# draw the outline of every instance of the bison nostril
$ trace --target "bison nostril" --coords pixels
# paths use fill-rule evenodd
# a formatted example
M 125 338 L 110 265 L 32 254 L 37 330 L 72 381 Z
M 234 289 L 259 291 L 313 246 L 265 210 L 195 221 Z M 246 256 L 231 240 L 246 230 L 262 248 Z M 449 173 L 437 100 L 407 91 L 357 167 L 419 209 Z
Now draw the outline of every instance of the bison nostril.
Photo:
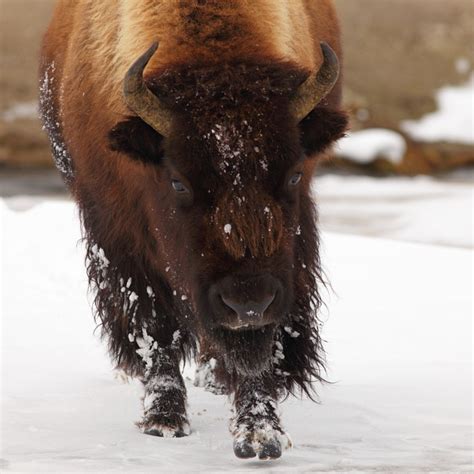
M 238 302 L 231 298 L 227 298 L 223 296 L 221 296 L 223 303 L 234 311 L 238 316 L 241 321 L 245 321 L 252 322 L 257 318 L 261 318 L 267 309 L 275 299 L 275 292 L 271 295 L 266 297 L 259 301 L 247 301 L 242 303 Z

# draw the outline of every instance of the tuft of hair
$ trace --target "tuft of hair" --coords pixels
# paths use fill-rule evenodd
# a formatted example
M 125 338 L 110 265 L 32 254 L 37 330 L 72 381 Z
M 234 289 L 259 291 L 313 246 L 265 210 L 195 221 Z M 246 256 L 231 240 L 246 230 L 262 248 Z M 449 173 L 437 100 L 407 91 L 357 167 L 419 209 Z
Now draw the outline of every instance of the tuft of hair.
M 277 341 L 281 344 L 283 357 L 274 367 L 274 373 L 278 381 L 280 391 L 283 396 L 303 394 L 314 400 L 316 395 L 315 383 L 327 382 L 323 375 L 325 371 L 325 354 L 320 333 L 321 323 L 318 314 L 323 303 L 320 289 L 326 286 L 321 265 L 319 250 L 319 237 L 316 225 L 316 207 L 308 196 L 301 201 L 301 223 L 302 231 L 296 247 L 296 261 L 301 270 L 296 274 L 295 289 L 295 303 L 292 310 L 280 327 Z
M 163 137 L 159 134 L 151 127 L 138 117 L 130 117 L 116 124 L 110 131 L 108 135 L 110 150 L 123 153 L 136 160 L 146 163 L 157 164 L 163 155 L 162 142 Z
M 175 303 L 169 285 L 158 275 L 153 273 L 150 266 L 144 259 L 129 250 L 126 244 L 115 242 L 109 245 L 106 239 L 100 239 L 91 232 L 90 217 L 82 211 L 84 229 L 86 248 L 86 266 L 90 290 L 94 295 L 94 303 L 95 316 L 101 336 L 107 341 L 110 355 L 113 361 L 130 376 L 143 376 L 144 362 L 138 354 L 136 339 L 143 337 L 143 328 L 162 347 L 174 345 L 182 360 L 193 358 L 196 348 L 195 341 L 190 332 L 174 315 L 184 314 L 185 309 L 174 305 L 185 305 L 182 301 Z M 179 331 L 179 341 L 175 340 L 176 331 Z
M 343 111 L 326 107 L 316 107 L 300 124 L 301 138 L 301 142 L 305 152 L 309 156 L 325 152 L 331 145 L 344 136 L 348 128 L 349 120 L 347 113 Z

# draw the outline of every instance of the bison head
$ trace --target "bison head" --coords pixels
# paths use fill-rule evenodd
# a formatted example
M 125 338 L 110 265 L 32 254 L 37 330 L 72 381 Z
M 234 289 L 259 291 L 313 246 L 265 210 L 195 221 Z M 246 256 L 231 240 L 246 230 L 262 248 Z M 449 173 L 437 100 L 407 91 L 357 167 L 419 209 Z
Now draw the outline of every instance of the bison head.
M 345 117 L 338 111 L 317 107 L 337 81 L 339 66 L 336 55 L 327 44 L 322 44 L 323 63 L 320 69 L 303 81 L 302 72 L 286 64 L 230 64 L 223 66 L 189 67 L 144 78 L 143 71 L 158 46 L 153 46 L 130 67 L 123 84 L 127 106 L 138 115 L 117 125 L 111 133 L 113 147 L 144 163 L 143 194 L 149 222 L 148 226 L 156 244 L 152 258 L 169 285 L 182 318 L 186 320 L 225 354 L 229 368 L 245 373 L 265 370 L 269 361 L 275 331 L 291 314 L 304 317 L 297 308 L 306 293 L 314 290 L 314 274 L 317 270 L 317 237 L 309 187 L 314 165 L 314 156 L 342 134 L 346 125 Z

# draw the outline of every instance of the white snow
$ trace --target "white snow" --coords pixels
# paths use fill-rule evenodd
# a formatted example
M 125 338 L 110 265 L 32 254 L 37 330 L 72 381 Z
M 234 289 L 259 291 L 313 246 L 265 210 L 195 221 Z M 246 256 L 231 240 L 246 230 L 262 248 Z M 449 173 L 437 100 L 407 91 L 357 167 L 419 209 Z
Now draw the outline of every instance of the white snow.
M 130 303 L 132 303 L 139 299 L 138 295 L 134 292 L 132 291 L 129 295 L 129 299 Z
M 84 258 L 76 210 L 71 203 L 48 201 L 18 213 L 0 201 L 2 247 L 1 388 L 1 439 L 0 470 L 8 472 L 49 473 L 243 472 L 250 473 L 350 472 L 365 473 L 472 472 L 472 254 L 471 250 L 323 232 L 323 262 L 335 292 L 327 297 L 329 316 L 325 315 L 324 337 L 328 352 L 329 378 L 336 383 L 319 389 L 321 405 L 291 398 L 281 405 L 283 426 L 291 435 L 295 446 L 281 460 L 268 463 L 237 460 L 232 453 L 232 440 L 228 431 L 230 412 L 226 397 L 216 396 L 192 385 L 189 377 L 194 367 L 185 367 L 192 432 L 188 438 L 164 439 L 143 435 L 133 423 L 140 419 L 142 389 L 136 381 L 124 386 L 114 379 L 104 346 L 98 339 L 87 298 Z M 382 189 L 370 181 L 353 183 L 337 178 L 341 195 L 361 201 L 362 186 L 371 186 L 374 201 L 384 201 L 390 211 L 391 198 L 411 197 L 408 184 L 398 193 L 387 181 Z M 441 205 L 445 190 L 436 183 L 419 181 L 421 199 L 424 193 L 433 201 L 439 192 L 440 220 L 445 218 L 449 209 L 455 214 L 455 204 L 464 199 L 464 190 L 453 193 L 454 201 Z M 154 346 L 145 333 L 134 336 L 143 345 L 145 359 Z
M 429 142 L 437 142 L 442 141 L 469 144 L 474 144 L 474 73 L 472 73 L 466 84 L 459 86 L 445 86 L 438 91 L 436 98 L 438 107 L 437 111 L 427 115 L 419 120 L 406 120 L 401 123 L 401 129 L 415 139 L 420 141 Z
M 407 241 L 470 248 L 474 247 L 474 185 L 461 182 L 446 182 L 427 177 L 405 178 L 374 178 L 362 176 L 346 176 L 326 175 L 317 177 L 313 183 L 313 189 L 319 206 L 321 223 L 324 229 L 336 232 L 374 236 Z
M 181 337 L 181 333 L 180 330 L 175 330 L 172 337 L 172 344 L 175 345 L 179 342 Z
M 386 129 L 376 128 L 374 129 L 368 129 L 355 132 L 349 132 L 347 136 L 341 139 L 337 144 L 334 150 L 336 155 L 358 163 L 366 164 L 371 162 L 378 158 L 383 158 L 395 164 L 400 163 L 403 159 L 407 148 L 405 140 L 399 133 Z
M 232 230 L 232 225 L 230 224 L 225 224 L 224 226 L 224 230 L 225 234 L 230 234 Z
M 287 326 L 284 327 L 285 332 L 287 332 L 292 338 L 296 338 L 300 336 L 300 333 L 296 331 L 294 331 L 291 327 Z
M 470 72 L 472 68 L 471 63 L 469 59 L 465 57 L 459 57 L 455 62 L 455 67 L 456 71 L 460 74 L 466 74 Z
M 106 257 L 103 249 L 99 248 L 97 244 L 94 244 L 91 249 L 93 257 L 97 260 L 97 264 L 98 264 L 101 270 L 105 270 L 109 265 L 110 263 L 108 259 Z M 127 281 L 127 288 L 129 287 L 129 283 Z M 131 284 L 131 279 L 130 282 Z
M 150 371 L 153 365 L 153 358 L 154 352 L 158 349 L 158 345 L 151 335 L 148 334 L 146 328 L 142 328 L 142 337 L 135 337 L 135 340 L 138 346 L 137 353 L 142 359 L 146 366 L 146 370 Z
M 20 102 L 13 105 L 1 113 L 1 118 L 7 122 L 13 122 L 17 120 L 24 119 L 37 119 L 38 115 L 38 105 L 37 101 L 31 101 L 29 102 Z

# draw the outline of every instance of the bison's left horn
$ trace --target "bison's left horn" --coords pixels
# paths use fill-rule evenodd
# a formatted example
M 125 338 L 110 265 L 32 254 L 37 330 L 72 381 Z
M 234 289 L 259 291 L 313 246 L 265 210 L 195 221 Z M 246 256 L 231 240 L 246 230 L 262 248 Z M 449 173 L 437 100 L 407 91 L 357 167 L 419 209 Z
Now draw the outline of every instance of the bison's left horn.
M 331 47 L 326 42 L 321 42 L 321 47 L 323 55 L 323 63 L 320 70 L 310 75 L 308 79 L 300 86 L 296 94 L 291 101 L 290 108 L 291 112 L 298 122 L 302 120 L 323 100 L 332 89 L 336 83 L 339 76 L 340 67 L 338 57 Z
M 158 48 L 158 42 L 155 42 L 147 51 L 134 62 L 126 74 L 123 85 L 123 90 L 125 101 L 128 107 L 150 126 L 165 137 L 169 135 L 172 117 L 170 111 L 162 103 L 158 97 L 149 90 L 144 81 L 143 72 L 148 63 Z

